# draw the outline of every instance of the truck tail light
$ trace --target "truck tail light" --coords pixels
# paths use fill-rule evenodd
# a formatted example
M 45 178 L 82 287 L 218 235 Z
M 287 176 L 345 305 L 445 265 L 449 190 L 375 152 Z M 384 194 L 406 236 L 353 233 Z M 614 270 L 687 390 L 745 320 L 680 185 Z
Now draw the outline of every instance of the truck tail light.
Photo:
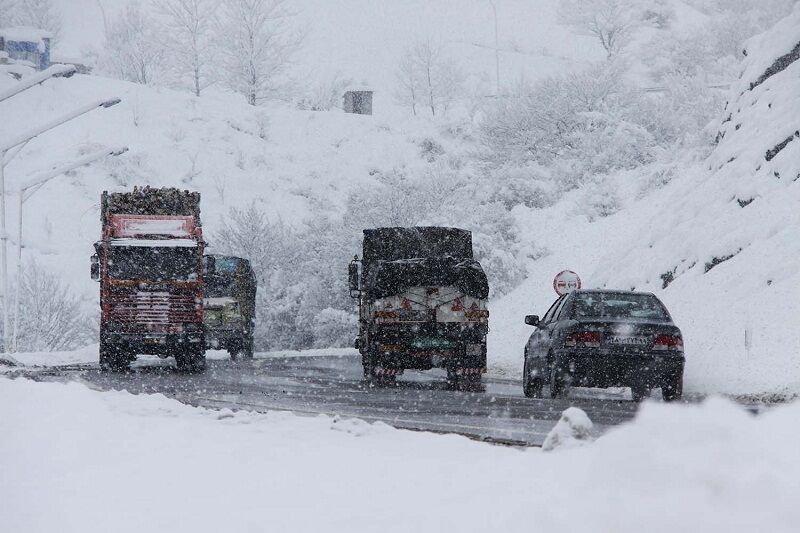
M 376 311 L 375 314 L 376 323 L 387 323 L 394 322 L 398 321 L 399 317 L 398 313 L 395 311 Z
M 660 335 L 655 338 L 653 348 L 654 351 L 674 351 L 683 352 L 683 341 L 681 336 L 675 335 Z
M 564 341 L 564 347 L 576 347 L 599 348 L 601 341 L 601 334 L 597 331 L 583 331 L 569 334 Z

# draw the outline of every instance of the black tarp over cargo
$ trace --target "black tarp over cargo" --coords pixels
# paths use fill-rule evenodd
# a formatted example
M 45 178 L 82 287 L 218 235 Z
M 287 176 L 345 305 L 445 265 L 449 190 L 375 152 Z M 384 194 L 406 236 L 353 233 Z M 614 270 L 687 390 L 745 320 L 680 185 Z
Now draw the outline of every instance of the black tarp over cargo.
M 453 228 L 429 227 L 408 228 L 381 228 L 364 231 L 362 288 L 368 298 L 379 298 L 404 292 L 408 287 L 423 286 L 454 286 L 467 295 L 481 299 L 487 298 L 489 290 L 486 275 L 478 262 L 473 260 L 472 240 L 470 231 Z

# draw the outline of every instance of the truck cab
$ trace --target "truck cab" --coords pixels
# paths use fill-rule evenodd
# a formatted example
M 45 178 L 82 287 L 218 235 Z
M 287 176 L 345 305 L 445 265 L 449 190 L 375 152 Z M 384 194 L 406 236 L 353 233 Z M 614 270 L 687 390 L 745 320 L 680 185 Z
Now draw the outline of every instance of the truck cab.
M 92 258 L 92 278 L 100 282 L 101 325 L 100 330 L 100 365 L 104 370 L 125 371 L 138 354 L 153 354 L 163 357 L 174 356 L 180 370 L 199 371 L 205 369 L 203 315 L 203 253 L 204 245 L 199 218 L 199 194 L 176 190 L 142 188 L 130 193 L 103 193 L 101 201 L 102 239 L 94 244 L 95 254 Z
M 257 286 L 254 272 L 249 261 L 244 258 L 220 255 L 206 255 L 204 259 L 205 267 L 204 276 L 206 289 L 204 303 L 205 312 L 204 321 L 207 348 L 227 350 L 233 360 L 253 357 L 253 339 L 255 316 L 255 302 Z

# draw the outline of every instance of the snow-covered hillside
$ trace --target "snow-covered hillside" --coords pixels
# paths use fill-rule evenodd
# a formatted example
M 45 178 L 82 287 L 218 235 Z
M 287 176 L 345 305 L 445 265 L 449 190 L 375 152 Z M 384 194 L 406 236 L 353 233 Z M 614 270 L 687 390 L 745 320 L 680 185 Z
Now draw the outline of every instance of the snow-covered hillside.
M 513 329 L 496 333 L 492 339 L 501 365 L 511 371 L 518 365 L 527 331 L 520 318 L 527 312 L 544 312 L 554 297 L 549 285 L 553 273 L 568 266 L 580 272 L 589 286 L 653 291 L 664 300 L 685 335 L 687 355 L 686 388 L 694 390 L 740 393 L 799 393 L 800 387 L 800 337 L 795 333 L 800 322 L 800 179 L 800 68 L 797 51 L 800 40 L 800 8 L 769 31 L 749 41 L 740 79 L 731 89 L 728 104 L 721 119 L 719 144 L 706 162 L 675 162 L 670 183 L 637 200 L 635 184 L 658 178 L 656 169 L 619 176 L 620 190 L 627 206 L 621 212 L 593 223 L 584 222 L 564 204 L 525 219 L 528 226 L 536 229 L 535 238 L 554 253 L 533 265 L 527 282 L 497 306 L 501 321 L 517 321 Z M 574 192 L 573 201 L 585 193 Z
M 296 15 L 293 23 L 305 31 L 303 44 L 292 63 L 291 72 L 300 87 L 327 82 L 335 76 L 375 89 L 375 109 L 378 114 L 396 113 L 394 97 L 398 64 L 403 51 L 417 40 L 430 37 L 446 46 L 448 50 L 480 83 L 485 95 L 494 94 L 495 75 L 494 30 L 492 4 L 484 0 L 337 0 L 293 0 L 290 4 Z M 568 28 L 558 25 L 556 19 L 557 0 L 505 0 L 497 3 L 498 35 L 501 50 L 500 59 L 501 84 L 508 85 L 524 80 L 532 81 L 586 65 L 603 58 L 602 49 L 588 37 L 571 35 Z M 56 53 L 79 57 L 90 49 L 98 50 L 104 38 L 103 20 L 111 21 L 123 11 L 129 0 L 54 0 L 64 20 L 61 40 L 56 46 Z M 156 13 L 149 3 L 141 2 L 144 8 Z

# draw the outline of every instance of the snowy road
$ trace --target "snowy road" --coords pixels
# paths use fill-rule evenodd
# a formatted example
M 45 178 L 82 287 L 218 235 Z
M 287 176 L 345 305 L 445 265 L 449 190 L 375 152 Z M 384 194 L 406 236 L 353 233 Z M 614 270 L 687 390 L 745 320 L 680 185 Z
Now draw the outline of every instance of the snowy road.
M 574 390 L 568 400 L 533 400 L 523 397 L 519 383 L 486 378 L 486 393 L 469 393 L 446 390 L 443 372 L 405 372 L 394 388 L 369 388 L 362 381 L 360 364 L 356 356 L 337 357 L 306 357 L 266 358 L 236 363 L 226 360 L 210 360 L 207 372 L 202 375 L 186 375 L 177 372 L 170 360 L 149 360 L 137 362 L 130 374 L 103 373 L 94 365 L 76 365 L 32 373 L 37 379 L 82 381 L 91 387 L 102 390 L 126 390 L 133 393 L 160 393 L 188 404 L 213 408 L 243 409 L 252 411 L 285 410 L 307 414 L 328 414 L 383 422 L 399 428 L 460 434 L 487 441 L 521 445 L 540 445 L 564 409 L 572 405 L 583 408 L 593 421 L 598 432 L 633 418 L 637 407 L 626 393 L 610 393 L 591 390 Z

